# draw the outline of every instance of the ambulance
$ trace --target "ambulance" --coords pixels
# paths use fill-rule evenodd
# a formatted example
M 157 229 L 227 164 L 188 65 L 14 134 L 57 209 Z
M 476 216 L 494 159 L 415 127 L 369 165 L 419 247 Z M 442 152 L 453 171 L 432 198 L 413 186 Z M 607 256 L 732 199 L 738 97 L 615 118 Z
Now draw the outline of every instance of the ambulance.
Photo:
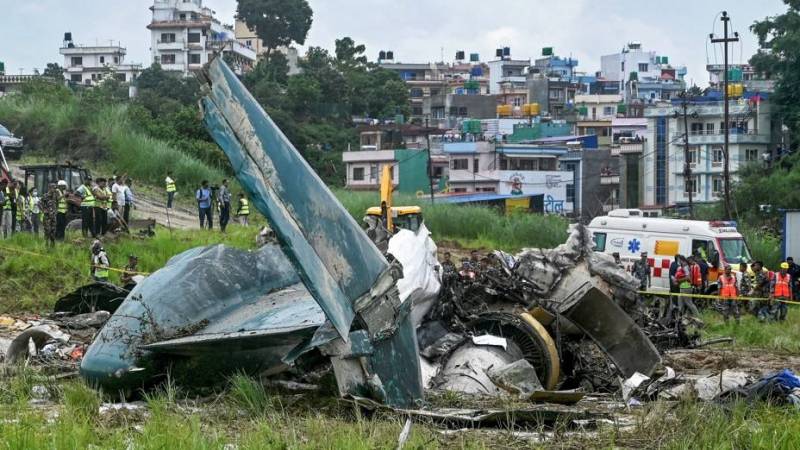
M 648 252 L 648 263 L 651 268 L 651 284 L 653 290 L 669 290 L 669 268 L 676 255 L 690 256 L 697 251 L 705 255 L 709 265 L 709 282 L 715 281 L 726 265 L 731 265 L 735 271 L 741 262 L 750 263 L 752 258 L 743 236 L 736 230 L 736 221 L 699 221 L 664 218 L 643 217 L 642 211 L 635 209 L 612 210 L 607 216 L 594 218 L 587 228 L 592 232 L 596 251 L 609 254 L 618 253 L 625 268 L 630 269 L 635 261 L 639 259 L 641 252 Z

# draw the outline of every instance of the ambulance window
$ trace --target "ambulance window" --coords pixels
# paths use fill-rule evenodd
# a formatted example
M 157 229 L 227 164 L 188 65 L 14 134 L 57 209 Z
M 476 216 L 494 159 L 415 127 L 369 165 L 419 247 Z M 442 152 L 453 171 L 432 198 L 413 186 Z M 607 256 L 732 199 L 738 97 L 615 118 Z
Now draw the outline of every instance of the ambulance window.
M 703 259 L 707 261 L 710 254 L 710 250 L 713 246 L 710 241 L 700 240 L 692 240 L 692 256 L 699 252 Z
M 606 240 L 607 236 L 606 233 L 593 233 L 593 239 L 595 244 L 594 251 L 599 252 L 604 252 L 606 247 Z

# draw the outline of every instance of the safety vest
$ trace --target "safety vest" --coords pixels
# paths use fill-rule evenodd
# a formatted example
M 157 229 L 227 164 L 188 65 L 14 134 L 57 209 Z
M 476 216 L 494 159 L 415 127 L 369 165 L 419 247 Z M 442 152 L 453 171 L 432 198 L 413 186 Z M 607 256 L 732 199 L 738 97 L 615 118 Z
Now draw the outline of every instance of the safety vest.
M 729 276 L 722 275 L 719 279 L 721 286 L 721 290 L 720 295 L 724 298 L 736 298 L 737 296 L 736 279 L 733 275 Z
M 14 196 L 12 197 L 11 189 L 8 187 L 6 187 L 5 192 L 6 198 L 6 202 L 3 208 L 5 210 L 12 210 L 13 208 L 12 204 L 13 205 L 16 201 L 16 196 L 18 195 L 17 191 L 14 191 Z
M 250 215 L 249 204 L 248 200 L 244 199 L 240 199 L 240 208 L 239 215 L 243 216 L 247 216 Z
M 783 275 L 776 273 L 774 289 L 773 296 L 781 298 L 787 298 L 791 297 L 790 288 L 791 281 L 791 277 L 789 274 Z
M 175 182 L 171 178 L 167 178 L 166 181 L 166 192 L 170 193 L 171 192 L 176 192 L 176 186 Z
M 679 280 L 686 277 L 686 273 L 682 266 L 677 270 L 676 275 L 676 279 Z M 684 281 L 679 281 L 679 287 L 684 289 L 692 287 L 691 282 L 687 279 L 682 280 Z
M 94 207 L 96 204 L 95 198 L 90 188 L 89 188 L 84 185 L 84 189 L 83 190 L 84 194 L 83 199 L 81 203 L 81 207 Z
M 693 286 L 701 286 L 702 284 L 702 274 L 699 265 L 695 264 L 695 265 L 690 266 L 691 272 L 691 282 Z
M 112 201 L 113 195 L 111 191 L 108 187 L 106 187 L 100 190 L 106 195 L 106 200 L 100 202 L 99 206 L 106 209 L 110 209 L 112 205 Z
M 107 279 L 109 276 L 109 271 L 107 267 L 95 267 L 94 270 L 94 276 L 98 278 L 102 278 Z M 101 266 L 101 256 L 105 253 L 100 253 L 94 257 L 94 264 L 97 266 Z
M 67 203 L 65 194 L 61 191 L 57 190 L 59 198 L 58 197 L 57 212 L 62 214 L 66 214 L 67 210 Z

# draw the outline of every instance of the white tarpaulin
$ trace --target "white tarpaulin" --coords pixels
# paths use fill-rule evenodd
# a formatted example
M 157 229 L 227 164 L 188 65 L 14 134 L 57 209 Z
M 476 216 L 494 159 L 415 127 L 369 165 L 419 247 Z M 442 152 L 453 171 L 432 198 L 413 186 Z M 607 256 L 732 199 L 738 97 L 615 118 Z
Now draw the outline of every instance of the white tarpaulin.
M 421 322 L 422 318 L 426 315 L 438 295 L 441 286 L 440 279 L 440 274 L 436 269 L 439 265 L 436 254 L 437 246 L 430 237 L 430 233 L 423 223 L 416 233 L 408 230 L 401 230 L 390 239 L 388 246 L 388 253 L 394 256 L 403 266 L 403 277 L 397 283 L 401 301 L 413 300 L 412 321 L 417 327 Z

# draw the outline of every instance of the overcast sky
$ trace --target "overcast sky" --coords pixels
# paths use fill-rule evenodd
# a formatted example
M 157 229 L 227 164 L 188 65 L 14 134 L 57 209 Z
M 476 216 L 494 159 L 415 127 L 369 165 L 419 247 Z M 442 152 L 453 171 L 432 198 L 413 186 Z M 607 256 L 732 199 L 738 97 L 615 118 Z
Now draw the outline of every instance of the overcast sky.
M 495 47 L 510 46 L 514 58 L 538 57 L 542 47 L 554 47 L 557 55 L 576 57 L 580 61 L 579 70 L 592 73 L 600 69 L 600 55 L 618 52 L 628 41 L 641 41 L 645 48 L 670 57 L 671 64 L 685 64 L 689 70 L 688 79 L 700 85 L 708 84 L 704 67 L 708 57 L 714 61 L 714 48 L 706 42 L 711 31 L 721 34 L 721 23 L 713 19 L 724 8 L 732 17 L 733 28 L 741 33 L 743 40 L 732 52 L 732 62 L 745 62 L 756 49 L 756 41 L 748 28 L 755 20 L 783 12 L 786 8 L 781 0 L 675 0 L 670 2 L 646 0 L 460 0 L 310 0 L 315 19 L 307 43 L 332 49 L 335 38 L 350 36 L 358 42 L 366 44 L 369 58 L 374 60 L 380 50 L 394 50 L 396 59 L 403 62 L 425 62 L 454 59 L 455 51 L 478 52 L 483 60 L 492 59 Z M 121 42 L 128 50 L 128 62 L 150 62 L 150 32 L 145 27 L 150 22 L 149 0 L 0 0 L 0 61 L 6 61 L 6 73 L 31 73 L 33 68 L 43 68 L 47 62 L 64 62 L 58 52 L 65 31 L 71 31 L 76 42 L 82 44 Z M 237 0 L 204 0 L 224 23 L 232 23 Z M 717 49 L 717 60 L 721 61 L 721 50 Z

